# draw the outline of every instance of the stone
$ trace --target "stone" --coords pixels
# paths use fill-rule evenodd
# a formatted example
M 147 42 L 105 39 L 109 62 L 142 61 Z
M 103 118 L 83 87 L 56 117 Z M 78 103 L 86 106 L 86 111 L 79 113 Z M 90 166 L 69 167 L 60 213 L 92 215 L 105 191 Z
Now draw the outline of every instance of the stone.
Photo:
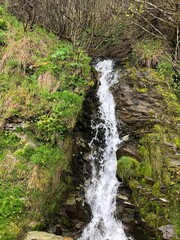
M 139 161 L 141 161 L 140 156 L 139 158 L 138 153 L 137 146 L 136 146 L 131 143 L 129 144 L 124 145 L 126 146 L 121 146 L 117 151 L 117 157 L 118 159 L 123 156 L 127 156 L 132 157 Z
M 127 224 L 131 224 L 135 222 L 134 217 L 133 215 L 127 214 L 123 213 L 125 214 L 122 214 L 122 222 Z
M 146 184 L 153 185 L 155 185 L 153 184 L 157 181 L 149 177 L 145 176 L 146 182 Z
M 123 136 L 121 140 L 125 142 L 129 140 L 129 135 L 124 135 L 126 136 Z
M 128 197 L 125 195 L 120 194 L 116 196 L 118 197 L 117 198 L 121 200 L 126 201 L 128 200 Z
M 170 203 L 169 200 L 168 200 L 164 198 L 160 198 L 158 199 L 164 203 Z
M 36 231 L 32 231 L 30 232 L 29 232 L 26 236 L 24 240 L 73 240 L 72 238 L 68 237 L 66 237 L 58 236 L 54 234 L 50 234 L 46 232 Z
M 168 240 L 175 236 L 174 227 L 174 226 L 169 224 L 169 225 L 162 226 L 158 228 L 162 233 L 163 234 L 163 238 Z
M 136 206 L 131 203 L 126 201 L 124 203 L 125 207 L 134 209 L 135 207 Z

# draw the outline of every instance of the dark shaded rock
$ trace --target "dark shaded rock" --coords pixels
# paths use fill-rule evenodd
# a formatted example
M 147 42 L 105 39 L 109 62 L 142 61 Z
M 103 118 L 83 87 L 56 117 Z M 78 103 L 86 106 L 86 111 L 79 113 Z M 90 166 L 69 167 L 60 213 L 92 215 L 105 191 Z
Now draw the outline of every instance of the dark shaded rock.
M 125 214 L 122 214 L 122 219 L 121 219 L 123 223 L 130 224 L 134 224 L 135 222 L 134 217 L 134 213 L 133 215 L 127 214 L 123 213 Z
M 132 142 L 128 144 L 129 143 L 124 142 L 126 143 L 123 143 L 121 147 L 117 150 L 117 157 L 118 159 L 122 157 L 123 156 L 129 156 L 134 158 L 139 161 L 141 161 L 140 157 L 139 156 L 139 152 L 135 143 L 132 143 Z

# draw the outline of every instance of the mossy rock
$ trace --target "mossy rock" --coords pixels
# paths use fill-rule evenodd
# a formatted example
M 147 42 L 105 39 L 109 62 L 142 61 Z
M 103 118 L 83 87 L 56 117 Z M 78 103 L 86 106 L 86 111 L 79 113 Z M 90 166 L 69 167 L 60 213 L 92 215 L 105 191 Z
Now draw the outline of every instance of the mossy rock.
M 119 177 L 124 181 L 126 181 L 133 177 L 138 177 L 138 172 L 139 162 L 134 158 L 127 156 L 123 156 L 118 160 L 117 169 L 117 173 L 118 177 Z

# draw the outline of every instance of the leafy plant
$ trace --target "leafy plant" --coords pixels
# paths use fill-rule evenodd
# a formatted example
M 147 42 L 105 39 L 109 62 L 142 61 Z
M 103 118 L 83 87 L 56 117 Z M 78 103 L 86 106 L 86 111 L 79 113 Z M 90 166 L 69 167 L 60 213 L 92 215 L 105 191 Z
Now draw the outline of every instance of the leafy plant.
M 3 7 L 1 5 L 0 8 L 0 15 L 1 17 L 4 13 L 5 12 Z
M 49 101 L 52 102 L 52 106 L 51 110 L 49 114 L 45 114 L 39 117 L 38 121 L 36 122 L 36 126 L 41 137 L 47 141 L 51 140 L 52 142 L 55 140 L 54 137 L 57 134 L 64 136 L 67 131 L 71 128 L 71 121 L 76 118 L 79 113 L 81 109 L 83 100 L 83 96 L 79 96 L 79 95 L 68 90 L 66 90 L 62 92 L 56 92 L 52 94 L 49 94 L 46 96 Z
M 69 53 L 71 52 L 72 54 L 72 47 L 69 43 L 69 45 L 67 44 L 63 44 L 65 45 L 59 45 L 56 50 L 50 57 L 51 60 L 62 60 L 62 61 L 66 59 L 68 56 L 69 58 Z

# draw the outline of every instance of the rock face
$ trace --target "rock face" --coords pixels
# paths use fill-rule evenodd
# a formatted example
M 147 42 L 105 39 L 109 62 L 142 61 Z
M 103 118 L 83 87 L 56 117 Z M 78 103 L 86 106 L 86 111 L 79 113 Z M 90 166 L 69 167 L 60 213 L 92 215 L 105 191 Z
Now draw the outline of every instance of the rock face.
M 177 99 L 169 85 L 159 76 L 155 70 L 149 69 L 138 70 L 134 68 L 119 72 L 119 82 L 111 89 L 114 93 L 116 105 L 116 114 L 119 126 L 119 131 L 121 136 L 127 136 L 117 152 L 118 160 L 125 156 L 127 160 L 133 158 L 140 162 L 133 169 L 129 167 L 125 185 L 130 188 L 132 192 L 128 197 L 128 201 L 135 208 L 128 211 L 122 208 L 122 202 L 127 208 L 125 197 L 118 197 L 117 203 L 118 215 L 124 223 L 139 224 L 145 224 L 146 228 L 152 231 L 156 236 L 155 238 L 166 239 L 164 236 L 178 240 L 178 234 L 180 227 L 180 210 L 179 206 L 180 198 L 180 193 L 179 182 L 180 184 L 179 169 L 180 158 L 179 151 L 179 134 L 180 132 L 178 120 L 178 116 L 180 113 L 180 108 Z M 164 226 L 171 226 L 174 224 L 175 233 L 167 235 L 157 230 Z M 124 177 L 119 175 L 120 180 Z
M 56 236 L 58 235 L 51 234 L 44 232 L 36 231 L 32 231 L 28 233 L 24 240 L 73 240 L 72 238 L 68 237 Z

